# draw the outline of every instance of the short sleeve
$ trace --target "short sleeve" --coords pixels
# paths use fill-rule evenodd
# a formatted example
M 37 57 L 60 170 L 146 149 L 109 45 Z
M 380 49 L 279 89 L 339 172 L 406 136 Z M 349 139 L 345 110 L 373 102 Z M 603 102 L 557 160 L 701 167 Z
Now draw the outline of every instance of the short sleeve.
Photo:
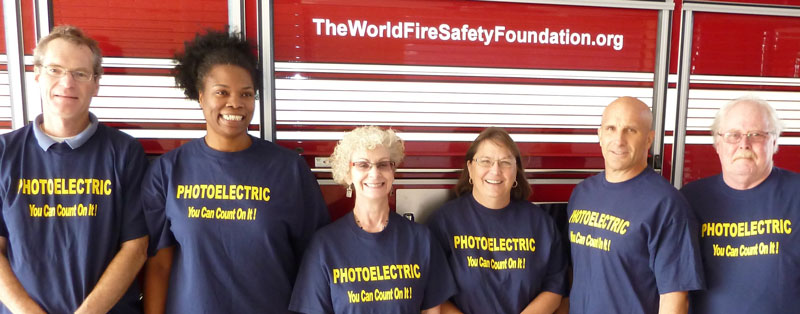
M 324 260 L 321 255 L 323 250 L 321 246 L 312 244 L 302 260 L 299 271 L 293 290 L 289 306 L 289 310 L 301 313 L 334 313 L 333 308 L 328 274 Z
M 5 195 L 1 193 L 0 194 L 0 237 L 3 237 L 8 238 L 8 235 L 9 236 L 7 227 L 5 223 L 5 218 L 4 214 L 5 210 L 4 211 L 5 207 L 4 199 Z M 4 187 L 0 186 L 0 191 L 9 191 L 13 188 L 12 187 L 2 188 Z M 1 158 L 3 156 L 1 155 L 0 155 Z M 0 154 L 2 154 L 1 150 Z
M 445 216 L 443 213 L 443 207 L 438 210 L 432 215 L 427 225 L 436 241 L 440 245 L 444 252 L 445 258 L 450 258 L 452 253 L 449 241 L 450 235 L 449 237 L 448 232 L 446 229 L 446 221 Z
M 171 231 L 170 224 L 166 217 L 166 195 L 168 187 L 168 182 L 164 177 L 162 161 L 159 159 L 152 163 L 145 176 L 142 182 L 142 196 L 143 210 L 148 230 L 150 234 L 150 242 L 148 252 L 149 256 L 154 256 L 159 249 L 175 245 L 176 241 Z
M 428 274 L 424 295 L 422 302 L 422 310 L 429 309 L 441 304 L 456 294 L 457 290 L 455 281 L 448 263 L 445 257 L 442 249 L 437 240 L 430 236 L 430 256 Z
M 696 234 L 692 233 L 688 204 L 682 196 L 676 193 L 676 196 L 665 199 L 658 210 L 661 219 L 657 219 L 654 227 L 655 231 L 649 240 L 648 246 L 650 253 L 650 264 L 656 278 L 656 282 L 659 294 L 681 291 L 688 291 L 702 289 L 704 285 L 702 266 Z
M 123 195 L 122 202 L 122 216 L 123 218 L 120 235 L 120 242 L 123 242 L 134 239 L 139 238 L 148 234 L 146 224 L 141 205 L 141 185 L 142 179 L 147 169 L 148 163 L 142 147 L 138 141 L 132 140 L 126 155 L 126 160 L 121 161 L 121 166 L 124 167 L 121 187 Z
M 5 218 L 3 214 L 4 205 L 3 200 L 3 195 L 0 195 L 0 237 L 8 238 L 8 230 L 5 223 Z
M 542 283 L 542 291 L 549 291 L 563 296 L 567 296 L 568 292 L 566 280 L 567 266 L 567 252 L 562 240 L 561 232 L 552 223 L 552 243 L 550 250 L 549 259 L 547 263 L 547 272 L 544 277 Z
M 4 187 L 2 185 L 2 181 L 0 181 L 0 233 L 0 237 L 8 238 L 8 230 L 5 223 L 5 218 L 3 214 L 5 206 L 4 199 L 5 195 L 1 193 L 3 191 L 10 191 L 14 188 L 12 186 Z M 6 138 L 0 138 L 0 164 L 3 164 L 6 157 Z M 9 179 L 9 183 L 13 180 Z
M 301 192 L 300 194 L 302 207 L 302 215 L 298 221 L 300 225 L 298 226 L 293 234 L 293 248 L 297 257 L 300 258 L 317 229 L 330 223 L 330 218 L 327 206 L 322 196 L 320 188 L 315 177 L 303 160 L 298 155 L 296 165 L 299 176 Z

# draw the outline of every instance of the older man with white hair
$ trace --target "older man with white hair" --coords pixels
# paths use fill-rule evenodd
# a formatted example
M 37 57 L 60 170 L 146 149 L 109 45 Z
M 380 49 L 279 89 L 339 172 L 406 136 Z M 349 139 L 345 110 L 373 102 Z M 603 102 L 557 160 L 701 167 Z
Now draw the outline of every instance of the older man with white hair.
M 798 313 L 800 309 L 800 242 L 792 225 L 800 219 L 800 175 L 774 166 L 772 159 L 778 148 L 778 140 L 782 127 L 775 110 L 764 100 L 749 96 L 730 101 L 717 113 L 712 128 L 713 142 L 721 164 L 722 174 L 689 183 L 682 189 L 700 223 L 700 242 L 708 290 L 691 292 L 690 306 L 693 313 Z

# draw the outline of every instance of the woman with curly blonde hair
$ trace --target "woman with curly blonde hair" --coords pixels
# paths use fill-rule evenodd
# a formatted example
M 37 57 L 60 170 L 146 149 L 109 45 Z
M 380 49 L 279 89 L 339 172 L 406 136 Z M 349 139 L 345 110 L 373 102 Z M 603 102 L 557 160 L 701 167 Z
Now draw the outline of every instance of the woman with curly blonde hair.
M 389 197 L 397 165 L 402 161 L 404 154 L 403 141 L 391 130 L 383 130 L 374 126 L 359 127 L 343 136 L 330 157 L 334 181 L 348 187 L 348 193 L 355 192 L 355 204 L 352 212 L 318 231 L 304 256 L 293 292 L 290 309 L 302 313 L 425 313 L 438 313 L 439 305 L 455 293 L 455 284 L 441 249 L 426 227 L 410 221 L 390 210 Z

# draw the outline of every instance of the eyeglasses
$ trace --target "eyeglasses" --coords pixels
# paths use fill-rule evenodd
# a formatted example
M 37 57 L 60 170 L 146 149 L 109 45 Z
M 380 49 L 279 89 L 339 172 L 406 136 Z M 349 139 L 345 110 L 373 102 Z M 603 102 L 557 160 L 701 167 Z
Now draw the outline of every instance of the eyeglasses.
M 95 75 L 92 73 L 80 70 L 66 70 L 65 68 L 55 65 L 46 65 L 42 67 L 45 73 L 50 76 L 56 78 L 60 78 L 64 77 L 67 73 L 71 74 L 73 79 L 77 81 L 86 82 L 91 81 Z
M 721 136 L 726 143 L 731 144 L 738 144 L 746 136 L 750 142 L 755 143 L 760 143 L 765 141 L 772 133 L 771 132 L 751 131 L 746 133 L 735 132 L 717 133 L 717 135 Z
M 488 158 L 480 158 L 478 159 L 473 159 L 480 167 L 487 168 L 491 168 L 495 163 L 495 162 L 499 164 L 500 168 L 507 169 L 512 168 L 515 164 L 515 159 L 501 159 L 495 160 Z
M 396 165 L 394 161 L 379 161 L 374 163 L 367 161 L 356 161 L 351 163 L 351 165 L 360 171 L 364 171 L 365 172 L 370 170 L 374 165 L 378 171 L 382 172 L 386 172 L 390 171 L 394 169 Z

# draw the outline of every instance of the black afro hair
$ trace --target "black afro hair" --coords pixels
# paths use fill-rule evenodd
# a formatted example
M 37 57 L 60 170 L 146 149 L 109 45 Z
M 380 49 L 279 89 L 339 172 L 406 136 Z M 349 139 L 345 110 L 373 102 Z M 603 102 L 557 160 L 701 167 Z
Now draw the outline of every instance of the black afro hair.
M 185 42 L 185 49 L 183 53 L 176 54 L 175 59 L 177 64 L 172 71 L 176 82 L 176 86 L 183 89 L 187 99 L 198 100 L 200 91 L 206 75 L 214 65 L 233 65 L 241 67 L 250 73 L 255 88 L 260 91 L 261 85 L 261 77 L 258 60 L 254 53 L 254 46 L 239 33 L 231 34 L 225 32 L 209 30 L 204 34 L 197 33 L 194 40 Z

